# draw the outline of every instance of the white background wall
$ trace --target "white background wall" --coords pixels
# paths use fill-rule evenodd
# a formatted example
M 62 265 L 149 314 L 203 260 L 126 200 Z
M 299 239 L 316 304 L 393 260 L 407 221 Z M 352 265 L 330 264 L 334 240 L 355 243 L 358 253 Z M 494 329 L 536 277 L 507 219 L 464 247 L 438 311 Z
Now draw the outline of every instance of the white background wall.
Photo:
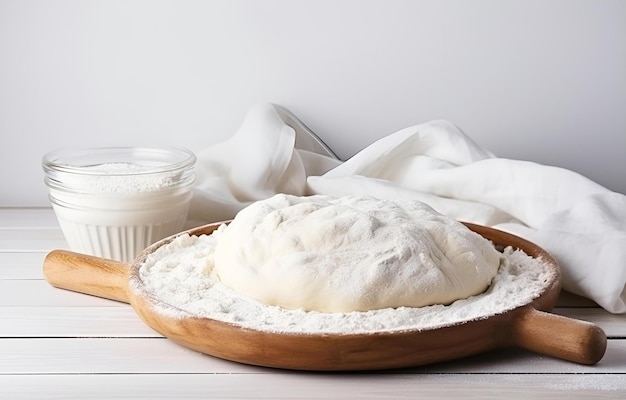
M 347 158 L 375 140 L 407 126 L 443 117 L 457 124 L 478 143 L 502 157 L 530 160 L 572 169 L 618 192 L 626 191 L 626 1 L 579 1 L 322 1 L 77 1 L 0 0 L 0 206 L 48 206 L 39 159 L 47 151 L 58 147 L 156 144 L 174 144 L 198 150 L 229 137 L 236 131 L 250 105 L 264 100 L 286 106 L 311 128 L 342 158 Z

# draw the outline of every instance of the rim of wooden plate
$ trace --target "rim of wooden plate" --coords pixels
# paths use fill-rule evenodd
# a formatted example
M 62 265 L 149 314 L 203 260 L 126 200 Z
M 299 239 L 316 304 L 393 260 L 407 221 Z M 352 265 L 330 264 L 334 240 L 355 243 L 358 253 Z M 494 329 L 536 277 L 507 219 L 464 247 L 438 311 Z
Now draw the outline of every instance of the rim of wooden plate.
M 503 313 L 435 329 L 346 334 L 280 333 L 257 330 L 218 320 L 191 316 L 181 317 L 163 310 L 171 309 L 183 312 L 155 297 L 146 290 L 138 273 L 146 258 L 160 247 L 169 243 L 181 234 L 197 235 L 210 234 L 228 220 L 191 229 L 162 240 L 145 249 L 131 265 L 129 279 L 129 299 L 135 310 L 146 324 L 173 341 L 186 347 L 212 356 L 245 364 L 287 369 L 326 371 L 370 370 L 409 367 L 465 357 L 497 348 L 517 344 L 510 336 L 510 327 L 519 314 L 531 310 L 550 311 L 556 303 L 560 290 L 560 270 L 555 260 L 542 248 L 515 235 L 489 227 L 464 222 L 468 228 L 489 240 L 500 250 L 509 246 L 523 251 L 531 257 L 543 259 L 545 265 L 552 270 L 552 278 L 539 296 L 527 304 Z

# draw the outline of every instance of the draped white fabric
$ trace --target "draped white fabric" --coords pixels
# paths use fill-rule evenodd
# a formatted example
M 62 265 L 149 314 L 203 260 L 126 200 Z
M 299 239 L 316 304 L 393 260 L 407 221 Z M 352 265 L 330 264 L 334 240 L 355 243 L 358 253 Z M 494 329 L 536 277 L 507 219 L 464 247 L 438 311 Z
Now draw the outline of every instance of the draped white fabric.
M 190 214 L 190 223 L 195 225 L 233 218 L 237 211 L 254 201 L 264 199 L 278 193 L 300 195 L 319 194 L 336 195 L 370 195 L 382 198 L 410 198 L 425 202 L 441 213 L 460 220 L 490 226 L 516 234 L 541 246 L 556 258 L 562 270 L 564 289 L 592 299 L 612 313 L 626 313 L 626 196 L 609 190 L 573 171 L 526 161 L 499 158 L 476 144 L 457 127 L 447 121 L 435 121 L 406 128 L 385 137 L 365 148 L 344 163 L 327 155 L 297 147 L 293 119 L 289 126 L 272 104 L 260 104 L 250 110 L 239 130 L 228 140 L 198 152 L 197 179 Z

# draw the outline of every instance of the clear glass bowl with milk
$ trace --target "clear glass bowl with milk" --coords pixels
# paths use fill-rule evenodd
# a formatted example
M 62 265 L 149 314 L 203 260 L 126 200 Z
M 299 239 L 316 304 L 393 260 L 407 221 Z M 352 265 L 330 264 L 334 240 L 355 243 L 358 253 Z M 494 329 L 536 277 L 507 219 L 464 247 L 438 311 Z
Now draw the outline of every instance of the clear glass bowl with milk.
M 191 188 L 194 180 L 195 155 L 189 150 L 172 147 L 110 147 L 104 148 L 54 150 L 44 155 L 42 162 L 50 200 L 65 237 L 71 250 L 100 257 L 128 262 L 132 261 L 141 250 L 158 240 L 181 231 L 184 227 L 192 194 Z

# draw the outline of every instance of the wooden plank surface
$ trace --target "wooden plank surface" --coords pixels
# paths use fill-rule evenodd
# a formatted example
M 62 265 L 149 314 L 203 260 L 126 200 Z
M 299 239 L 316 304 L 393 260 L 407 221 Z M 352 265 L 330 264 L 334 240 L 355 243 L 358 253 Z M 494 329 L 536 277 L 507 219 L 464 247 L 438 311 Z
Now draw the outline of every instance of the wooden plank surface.
M 192 351 L 163 338 L 5 338 L 0 341 L 0 352 L 3 356 L 3 362 L 0 366 L 0 374 L 129 373 L 269 373 L 277 370 L 245 365 L 221 360 Z M 582 365 L 542 356 L 518 349 L 504 349 L 460 360 L 403 370 L 400 372 L 409 374 L 424 373 L 460 374 L 477 373 L 520 374 L 536 373 L 541 374 L 626 374 L 626 340 L 614 340 L 609 342 L 608 352 L 601 362 L 593 366 Z
M 626 315 L 610 315 L 591 301 L 564 292 L 554 313 L 597 323 L 607 334 L 609 338 L 606 356 L 596 366 L 584 366 L 537 355 L 520 349 L 503 349 L 461 360 L 410 369 L 352 374 L 330 374 L 275 370 L 233 363 L 194 352 L 167 340 L 143 324 L 129 305 L 53 288 L 43 278 L 41 266 L 47 252 L 67 246 L 51 209 L 0 209 L 0 399 L 43 399 L 210 398 L 289 399 L 306 398 L 504 398 L 519 399 L 548 398 L 553 399 L 626 398 Z
M 45 399 L 82 399 L 86 400 L 105 399 L 236 399 L 344 399 L 348 400 L 387 399 L 547 399 L 553 400 L 592 399 L 623 399 L 626 392 L 626 381 L 619 375 L 546 375 L 534 374 L 514 375 L 478 374 L 454 375 L 426 374 L 422 375 L 402 374 L 343 374 L 339 375 L 273 372 L 268 374 L 152 374 L 18 375 L 0 375 L 0 393 L 4 393 L 8 399 L 22 400 Z
M 51 207 L 43 207 L 41 208 L 0 208 L 0 229 L 58 229 L 59 225 L 55 215 Z
M 42 305 L 15 305 L 0 307 L 0 337 L 71 337 L 75 336 L 90 337 L 108 336 L 125 337 L 144 337 L 152 332 L 139 318 L 131 306 L 119 303 L 94 299 L 100 304 L 107 304 L 107 306 L 81 305 L 67 305 L 76 300 L 68 301 L 66 297 L 64 302 L 57 301 L 50 304 L 67 304 L 65 305 L 44 305 L 45 301 L 41 301 Z M 624 321 L 625 316 L 609 314 L 598 308 L 584 310 L 567 308 L 560 308 L 553 311 L 558 314 L 594 323 L 603 329 L 609 338 L 626 338 L 626 325 Z M 49 297 L 41 297 L 24 293 L 22 304 L 32 303 L 33 298 L 45 299 Z M 20 298 L 13 298 L 12 304 L 20 304 Z M 80 304 L 92 303 L 80 301 Z M 19 285 L 23 288 L 30 285 Z
M 126 338 L 139 337 L 163 337 L 146 325 L 137 315 L 131 306 L 121 307 L 77 307 L 60 306 L 56 307 L 0 307 L 0 338 L 58 338 L 85 337 L 122 337 Z
M 43 279 L 42 270 L 42 264 L 47 252 L 18 252 L 0 251 L 0 280 L 13 279 Z
M 51 286 L 44 280 L 39 279 L 35 280 L 0 280 L 0 307 L 5 306 L 37 306 L 60 307 L 70 306 L 79 307 L 114 307 L 127 306 L 127 304 L 60 289 Z
M 60 230 L 55 228 L 55 229 L 38 230 L 34 229 L 28 230 L 0 229 L 0 247 L 6 252 L 42 252 L 49 251 L 53 249 L 69 249 L 66 241 Z

